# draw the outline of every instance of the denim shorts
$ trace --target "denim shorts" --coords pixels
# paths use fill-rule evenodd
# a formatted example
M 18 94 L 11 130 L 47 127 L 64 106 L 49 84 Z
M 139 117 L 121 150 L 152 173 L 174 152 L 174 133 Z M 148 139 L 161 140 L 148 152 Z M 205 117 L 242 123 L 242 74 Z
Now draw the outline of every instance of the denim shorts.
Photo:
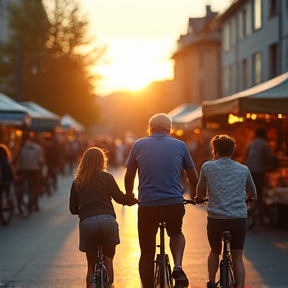
M 221 253 L 222 247 L 222 231 L 230 231 L 232 236 L 230 244 L 230 249 L 243 249 L 246 236 L 246 232 L 247 220 L 243 218 L 239 219 L 216 219 L 208 217 L 207 228 L 207 234 L 209 243 L 212 250 L 219 254 Z
M 97 252 L 97 245 L 99 244 L 103 246 L 103 253 L 105 246 L 115 246 L 120 243 L 119 233 L 119 229 L 118 224 L 113 216 L 109 214 L 103 214 L 86 218 L 79 223 L 79 250 L 83 252 Z

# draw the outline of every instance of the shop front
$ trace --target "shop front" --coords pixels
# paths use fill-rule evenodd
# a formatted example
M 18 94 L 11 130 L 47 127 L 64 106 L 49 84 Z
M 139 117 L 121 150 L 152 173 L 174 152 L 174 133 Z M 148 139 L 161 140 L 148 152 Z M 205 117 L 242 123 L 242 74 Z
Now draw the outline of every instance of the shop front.
M 31 119 L 28 112 L 26 108 L 20 105 L 20 104 L 4 94 L 0 93 L 0 142 L 9 146 L 10 148 L 21 145 L 23 137 L 29 127 L 31 123 Z
M 222 128 L 230 135 L 235 138 L 237 145 L 237 161 L 243 162 L 244 157 L 247 146 L 254 137 L 255 130 L 259 128 L 264 128 L 267 132 L 267 137 L 273 158 L 273 160 L 267 168 L 266 177 L 266 185 L 264 193 L 264 203 L 267 211 L 264 221 L 271 226 L 280 226 L 287 225 L 288 207 L 288 109 L 288 72 L 268 81 L 260 84 L 254 87 L 230 96 L 215 100 L 202 102 L 203 124 L 205 128 L 210 130 Z

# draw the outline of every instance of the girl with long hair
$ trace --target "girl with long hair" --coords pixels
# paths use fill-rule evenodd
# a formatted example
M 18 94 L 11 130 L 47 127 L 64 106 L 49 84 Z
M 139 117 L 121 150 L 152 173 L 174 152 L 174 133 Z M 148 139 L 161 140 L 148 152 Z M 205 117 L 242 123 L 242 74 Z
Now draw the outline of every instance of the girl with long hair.
M 116 220 L 116 216 L 112 202 L 112 197 L 117 203 L 130 206 L 135 204 L 136 200 L 133 195 L 126 195 L 120 190 L 113 176 L 106 171 L 107 165 L 107 157 L 103 150 L 97 147 L 91 147 L 85 151 L 77 168 L 76 175 L 71 188 L 70 195 L 70 199 L 69 208 L 72 215 L 79 215 L 80 220 L 79 223 L 79 250 L 86 253 L 87 265 L 87 273 L 86 280 L 87 288 L 91 287 L 93 274 L 95 269 L 95 265 L 97 260 L 97 244 L 102 245 L 104 257 L 104 264 L 107 269 L 111 286 L 114 280 L 113 265 L 113 260 L 117 246 L 120 242 L 118 224 Z

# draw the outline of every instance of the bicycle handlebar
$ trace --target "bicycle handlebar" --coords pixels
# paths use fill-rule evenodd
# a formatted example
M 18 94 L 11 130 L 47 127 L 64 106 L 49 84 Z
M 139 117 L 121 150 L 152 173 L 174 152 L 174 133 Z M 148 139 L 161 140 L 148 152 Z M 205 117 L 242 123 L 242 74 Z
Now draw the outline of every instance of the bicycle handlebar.
M 193 200 L 191 199 L 183 199 L 183 201 L 184 205 L 189 204 L 195 205 L 202 204 L 206 203 L 208 200 L 208 198 L 204 198 L 201 202 L 197 203 Z
M 249 202 L 253 203 L 254 201 L 255 203 L 255 198 L 249 198 L 249 196 L 246 200 L 246 204 Z

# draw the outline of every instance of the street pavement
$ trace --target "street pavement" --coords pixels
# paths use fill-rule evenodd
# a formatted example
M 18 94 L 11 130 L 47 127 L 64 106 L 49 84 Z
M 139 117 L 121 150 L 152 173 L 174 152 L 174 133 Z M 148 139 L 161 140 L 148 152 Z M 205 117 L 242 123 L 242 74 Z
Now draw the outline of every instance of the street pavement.
M 61 177 L 59 179 L 59 189 L 51 197 L 43 196 L 40 202 L 41 211 L 33 213 L 29 218 L 24 219 L 19 216 L 15 216 L 9 226 L 0 226 L 0 287 L 15 288 L 85 288 L 86 261 L 85 254 L 78 250 L 78 217 L 71 215 L 68 209 L 69 192 L 73 180 L 73 176 Z M 256 231 L 248 232 L 244 251 L 246 271 L 246 287 L 267 288 L 288 288 L 288 231 L 272 229 L 265 227 L 261 227 Z M 138 262 L 140 253 L 137 234 L 137 206 L 130 207 L 114 204 L 120 231 L 121 244 L 117 246 L 116 256 L 114 260 L 115 280 L 115 288 L 141 288 L 138 271 Z M 190 288 L 206 288 L 207 268 L 207 259 L 209 248 L 206 236 L 206 205 L 199 206 L 187 205 L 183 226 L 183 230 L 186 237 L 186 245 L 183 263 L 183 268 L 189 278 Z M 110 170 L 120 187 L 124 192 L 124 168 Z M 166 237 L 166 250 L 169 250 L 168 241 Z M 171 253 L 168 253 L 172 265 L 173 263 Z

